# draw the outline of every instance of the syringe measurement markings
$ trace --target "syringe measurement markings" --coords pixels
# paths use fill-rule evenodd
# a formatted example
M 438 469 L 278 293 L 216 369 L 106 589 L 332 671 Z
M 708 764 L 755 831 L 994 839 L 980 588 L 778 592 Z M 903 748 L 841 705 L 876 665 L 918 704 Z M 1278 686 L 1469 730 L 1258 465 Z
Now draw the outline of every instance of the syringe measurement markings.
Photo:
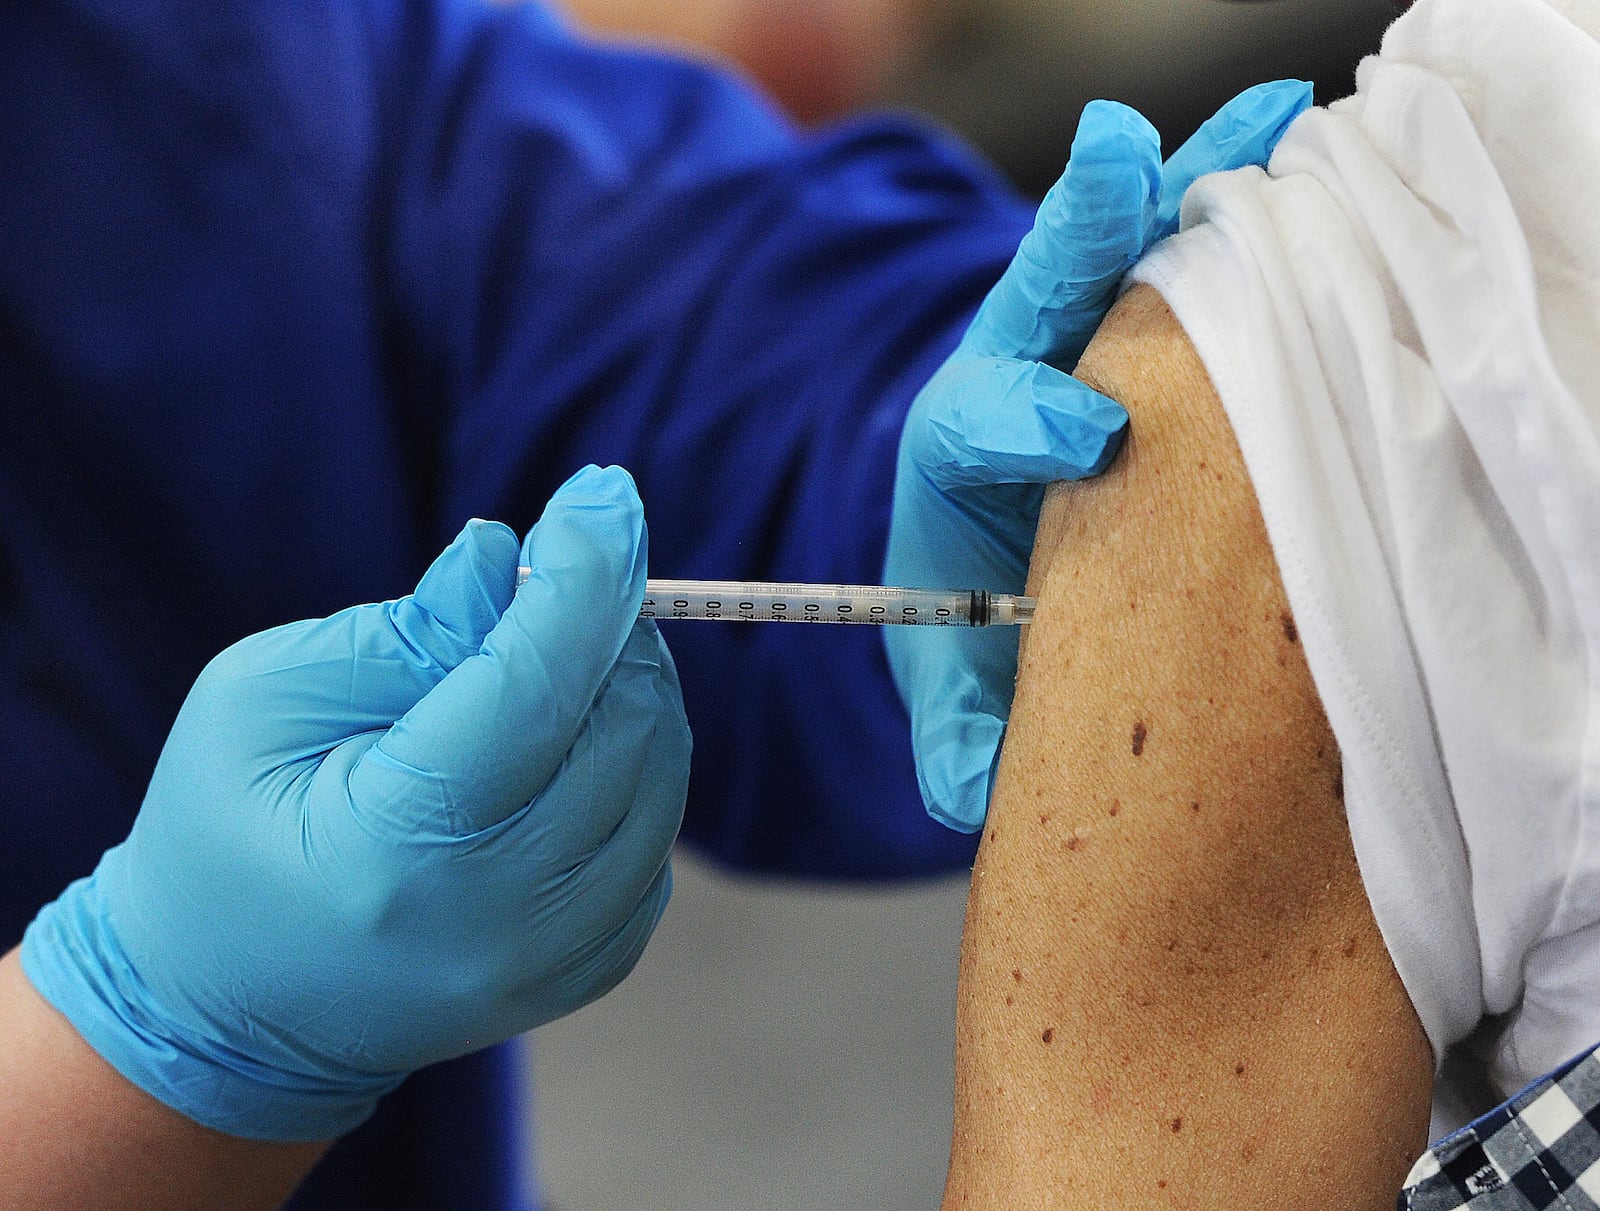
M 675 620 L 807 622 L 865 625 L 906 625 L 976 627 L 1025 624 L 1032 619 L 1034 599 L 980 590 L 937 590 L 874 586 L 768 582 L 657 580 L 648 580 L 640 616 Z M 522 567 L 518 572 L 518 585 L 527 580 L 531 570 Z

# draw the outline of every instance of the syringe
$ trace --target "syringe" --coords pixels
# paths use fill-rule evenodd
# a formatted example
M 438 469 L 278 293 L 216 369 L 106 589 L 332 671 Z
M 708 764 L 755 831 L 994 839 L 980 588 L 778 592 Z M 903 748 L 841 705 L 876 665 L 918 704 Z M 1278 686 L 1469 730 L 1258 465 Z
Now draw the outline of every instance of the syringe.
M 672 619 L 978 627 L 1027 624 L 1033 620 L 1035 598 L 980 590 L 944 590 L 855 585 L 649 579 L 640 613 L 641 617 Z M 523 584 L 532 573 L 529 567 L 518 568 L 517 584 Z

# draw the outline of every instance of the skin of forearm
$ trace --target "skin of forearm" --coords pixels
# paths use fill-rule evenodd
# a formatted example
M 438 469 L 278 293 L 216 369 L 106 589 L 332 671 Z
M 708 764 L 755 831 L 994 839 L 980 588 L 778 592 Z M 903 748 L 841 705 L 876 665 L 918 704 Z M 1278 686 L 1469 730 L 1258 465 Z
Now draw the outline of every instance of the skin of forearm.
M 1432 1054 L 1366 903 L 1342 811 L 1339 753 L 1321 710 L 1237 445 L 1205 372 L 1162 299 L 1142 286 L 1124 298 L 1079 366 L 1078 375 L 1129 406 L 1134 428 L 1123 457 L 1102 479 L 1053 489 L 1044 511 L 1030 586 L 1040 605 L 1025 645 L 1011 724 L 969 901 L 958 998 L 957 1107 L 946 1208 L 970 1208 L 1389 1208 L 1427 1132 Z
M 175 1112 L 127 1081 L 82 1039 L 70 1023 L 33 989 L 13 950 L 0 959 L 0 1205 L 11 1211 L 178 1211 L 226 1208 L 248 1211 L 278 1207 L 327 1148 L 325 1143 L 285 1144 L 245 1140 L 212 1131 Z

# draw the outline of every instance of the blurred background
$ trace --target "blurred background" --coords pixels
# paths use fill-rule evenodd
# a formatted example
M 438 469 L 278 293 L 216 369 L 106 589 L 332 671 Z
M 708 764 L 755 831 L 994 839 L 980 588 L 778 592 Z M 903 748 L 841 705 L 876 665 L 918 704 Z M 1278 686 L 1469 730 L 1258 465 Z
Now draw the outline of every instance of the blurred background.
M 931 1211 L 941 1203 L 953 1098 L 954 993 L 967 881 L 964 877 L 888 887 L 839 888 L 799 882 L 757 882 L 718 871 L 679 848 L 672 901 L 638 967 L 613 994 L 536 1032 L 528 1052 L 530 1083 L 536 1093 L 542 1193 L 552 1211 L 913 1211 Z
M 734 877 L 684 853 L 671 906 L 636 972 L 608 998 L 538 1032 L 528 1057 L 529 1086 L 537 1089 L 542 1192 L 557 1211 L 812 1211 L 819 1206 L 921 1211 L 938 1206 L 947 1154 L 952 1095 L 953 1001 L 966 880 L 959 877 L 910 886 L 845 888 Z M 1290 76 L 1314 81 L 1320 103 L 1351 92 L 1356 62 L 1376 47 L 1394 11 L 1391 0 L 686 0 L 565 0 L 568 14 L 601 36 L 668 45 L 746 72 L 802 122 L 819 123 L 865 108 L 912 109 L 954 129 L 982 148 L 1022 190 L 1040 197 L 1064 165 L 1079 111 L 1088 100 L 1103 96 L 1131 103 L 1155 123 L 1169 152 L 1228 97 L 1256 82 Z
M 1262 80 L 1290 77 L 1312 80 L 1323 103 L 1352 91 L 1355 63 L 1375 49 L 1395 10 L 1391 0 L 843 0 L 567 0 L 564 6 L 576 19 L 609 36 L 669 44 L 737 65 L 804 121 L 817 122 L 858 108 L 914 109 L 960 131 L 986 152 L 1025 190 L 1041 196 L 1063 167 L 1078 113 L 1087 101 L 1104 96 L 1134 105 L 1157 125 L 1170 151 L 1231 95 Z

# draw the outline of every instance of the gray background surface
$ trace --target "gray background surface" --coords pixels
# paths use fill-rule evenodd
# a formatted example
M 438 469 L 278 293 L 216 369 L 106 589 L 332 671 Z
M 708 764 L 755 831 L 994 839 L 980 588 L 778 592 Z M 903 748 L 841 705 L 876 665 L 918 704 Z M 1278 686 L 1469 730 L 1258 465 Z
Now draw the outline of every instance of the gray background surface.
M 938 1206 L 947 1158 L 951 1109 L 954 994 L 966 877 L 868 890 L 734 878 L 679 850 L 673 901 L 636 971 L 611 996 L 535 1033 L 530 1051 L 530 1084 L 535 1091 L 544 1197 L 559 1211 L 779 1211 L 839 1207 L 927 1211 Z

